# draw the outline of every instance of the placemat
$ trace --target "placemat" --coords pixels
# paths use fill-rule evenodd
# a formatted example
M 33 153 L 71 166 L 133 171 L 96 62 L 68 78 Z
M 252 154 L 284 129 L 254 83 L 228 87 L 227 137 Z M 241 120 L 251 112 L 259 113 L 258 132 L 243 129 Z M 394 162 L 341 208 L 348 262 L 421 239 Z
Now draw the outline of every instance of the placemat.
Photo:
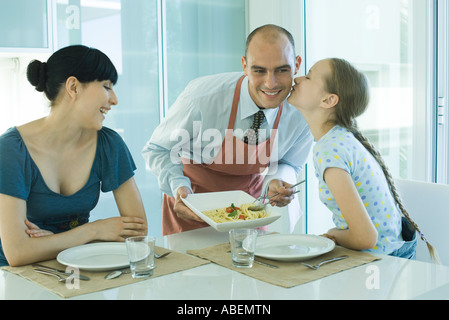
M 1 269 L 20 276 L 39 285 L 56 294 L 64 298 L 68 298 L 99 291 L 113 288 L 151 279 L 172 273 L 193 268 L 202 265 L 210 263 L 210 262 L 199 258 L 160 247 L 156 247 L 157 254 L 162 254 L 166 252 L 172 252 L 167 256 L 160 259 L 155 259 L 155 267 L 153 277 L 137 279 L 132 278 L 131 274 L 123 274 L 117 278 L 109 280 L 104 279 L 105 275 L 112 271 L 98 272 L 80 270 L 80 274 L 87 276 L 91 279 L 87 281 L 82 280 L 66 284 L 65 282 L 59 282 L 56 277 L 38 273 L 34 271 L 34 267 L 30 265 L 21 267 L 4 267 Z M 40 264 L 46 266 L 65 270 L 66 266 L 62 265 L 56 259 L 39 263 Z
M 276 269 L 254 263 L 252 268 L 247 269 L 237 268 L 232 265 L 232 261 L 229 243 L 225 243 L 214 246 L 197 250 L 188 250 L 187 253 L 207 260 L 265 282 L 286 288 L 290 288 L 334 274 L 346 270 L 381 259 L 373 255 L 358 251 L 351 250 L 338 246 L 332 251 L 323 255 L 304 262 L 314 265 L 324 260 L 345 255 L 349 258 L 323 265 L 319 270 L 313 270 L 306 267 L 300 262 L 284 262 L 265 259 L 256 256 L 256 260 L 280 267 Z

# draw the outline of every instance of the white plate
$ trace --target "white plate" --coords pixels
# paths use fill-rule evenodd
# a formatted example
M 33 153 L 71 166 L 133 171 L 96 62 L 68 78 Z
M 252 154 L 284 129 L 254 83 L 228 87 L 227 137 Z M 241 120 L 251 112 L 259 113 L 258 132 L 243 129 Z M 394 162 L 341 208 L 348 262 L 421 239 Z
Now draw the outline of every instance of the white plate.
M 125 243 L 115 242 L 106 242 L 102 243 L 94 243 L 73 247 L 60 252 L 57 257 L 57 261 L 62 264 L 88 271 L 106 271 L 123 268 L 129 266 L 126 245 Z
M 193 194 L 189 194 L 187 198 L 182 199 L 183 203 L 188 207 L 202 219 L 219 232 L 225 232 L 232 229 L 243 228 L 256 228 L 268 225 L 280 218 L 281 214 L 275 208 L 268 205 L 266 210 L 269 217 L 251 220 L 244 220 L 232 222 L 217 223 L 202 213 L 204 211 L 228 207 L 233 203 L 237 207 L 243 204 L 252 202 L 256 199 L 250 195 L 242 191 L 227 191 L 225 192 L 203 193 Z
M 276 234 L 271 235 L 266 235 L 258 238 L 256 244 L 256 251 L 255 253 L 257 256 L 273 260 L 284 261 L 301 261 L 310 259 L 324 254 L 333 250 L 336 244 L 331 240 L 324 237 L 313 235 Z

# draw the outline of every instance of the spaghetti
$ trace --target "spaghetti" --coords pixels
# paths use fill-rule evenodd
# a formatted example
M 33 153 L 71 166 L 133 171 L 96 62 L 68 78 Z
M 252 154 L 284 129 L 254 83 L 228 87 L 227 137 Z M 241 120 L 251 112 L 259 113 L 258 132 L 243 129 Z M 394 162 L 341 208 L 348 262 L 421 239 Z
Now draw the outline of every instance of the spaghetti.
M 252 211 L 248 209 L 252 204 L 243 204 L 239 207 L 234 206 L 232 203 L 230 207 L 223 208 L 204 211 L 202 213 L 211 219 L 215 222 L 219 223 L 241 221 L 248 220 L 252 220 L 262 218 L 264 218 L 268 216 L 265 210 L 257 211 Z

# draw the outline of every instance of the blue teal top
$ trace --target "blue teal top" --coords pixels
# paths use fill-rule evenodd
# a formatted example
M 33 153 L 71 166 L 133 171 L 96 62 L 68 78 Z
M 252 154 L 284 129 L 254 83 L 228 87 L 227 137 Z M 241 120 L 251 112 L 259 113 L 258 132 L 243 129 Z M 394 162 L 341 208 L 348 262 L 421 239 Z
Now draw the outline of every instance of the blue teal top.
M 67 196 L 53 192 L 46 184 L 38 168 L 31 157 L 23 140 L 18 130 L 14 127 L 6 131 L 0 138 L 0 193 L 25 200 L 27 204 L 27 219 L 42 229 L 57 233 L 63 232 L 89 222 L 90 211 L 94 209 L 98 202 L 100 191 L 107 192 L 115 190 L 123 183 L 133 177 L 136 167 L 131 154 L 125 143 L 118 133 L 104 126 L 98 133 L 96 154 L 88 181 L 83 188 L 71 196 Z M 3 252 L 0 238 L 0 267 L 8 264 Z

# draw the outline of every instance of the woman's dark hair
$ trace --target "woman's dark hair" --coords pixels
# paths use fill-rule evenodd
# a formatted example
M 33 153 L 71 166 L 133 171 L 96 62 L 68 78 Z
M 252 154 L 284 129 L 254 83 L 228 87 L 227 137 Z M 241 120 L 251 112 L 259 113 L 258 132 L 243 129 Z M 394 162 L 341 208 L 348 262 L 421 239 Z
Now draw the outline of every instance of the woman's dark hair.
M 87 83 L 95 81 L 102 81 L 109 80 L 115 85 L 118 79 L 118 74 L 116 69 L 111 61 L 104 53 L 97 49 L 79 45 L 74 45 L 60 49 L 51 56 L 46 63 L 36 60 L 33 61 L 28 65 L 27 74 L 28 81 L 40 92 L 44 92 L 47 97 L 53 104 L 56 99 L 61 88 L 69 77 L 74 76 L 82 83 Z

